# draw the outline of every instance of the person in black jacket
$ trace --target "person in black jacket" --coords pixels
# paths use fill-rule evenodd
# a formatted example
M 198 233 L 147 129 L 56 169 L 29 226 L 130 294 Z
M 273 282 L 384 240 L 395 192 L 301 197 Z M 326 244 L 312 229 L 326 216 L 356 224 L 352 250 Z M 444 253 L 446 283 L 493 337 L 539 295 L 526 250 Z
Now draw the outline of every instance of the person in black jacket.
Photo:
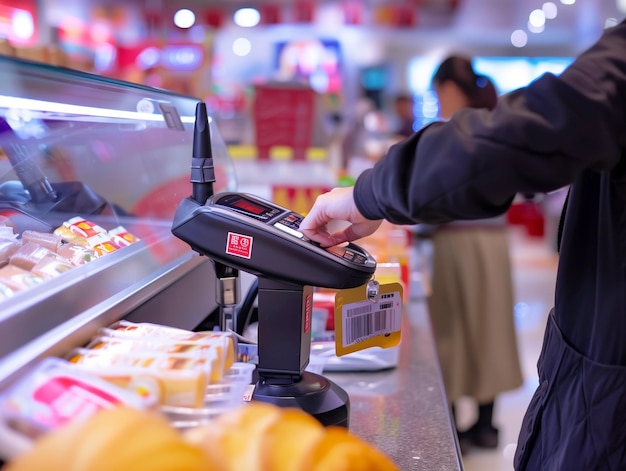
M 606 30 L 597 43 L 584 52 L 559 76 L 547 73 L 525 87 L 502 96 L 493 110 L 461 109 L 449 121 L 432 123 L 393 147 L 373 168 L 362 172 L 353 187 L 337 188 L 319 197 L 299 228 L 305 236 L 327 247 L 369 235 L 380 226 L 382 218 L 399 225 L 491 217 L 507 211 L 517 193 L 549 192 L 570 185 L 562 226 L 554 309 L 549 314 L 541 355 L 538 361 L 539 384 L 522 422 L 514 462 L 515 470 L 625 470 L 626 462 L 626 20 Z M 325 228 L 331 219 L 350 221 L 350 225 L 331 235 Z

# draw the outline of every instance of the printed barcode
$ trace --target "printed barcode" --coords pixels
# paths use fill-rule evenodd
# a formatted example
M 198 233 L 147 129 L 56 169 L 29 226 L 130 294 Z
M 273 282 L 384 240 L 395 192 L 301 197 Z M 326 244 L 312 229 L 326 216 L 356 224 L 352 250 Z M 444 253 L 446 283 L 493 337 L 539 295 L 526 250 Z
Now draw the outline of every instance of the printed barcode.
M 345 320 L 344 336 L 346 345 L 354 343 L 360 340 L 366 339 L 374 336 L 391 332 L 395 323 L 395 313 L 393 309 L 382 309 L 371 313 L 367 313 L 372 309 L 367 309 L 362 314 L 355 317 L 348 316 Z
M 370 313 L 372 309 L 373 305 L 374 304 L 369 304 L 367 305 L 362 306 L 355 308 L 347 309 L 346 313 L 346 317 L 349 317 L 360 316 L 367 313 Z

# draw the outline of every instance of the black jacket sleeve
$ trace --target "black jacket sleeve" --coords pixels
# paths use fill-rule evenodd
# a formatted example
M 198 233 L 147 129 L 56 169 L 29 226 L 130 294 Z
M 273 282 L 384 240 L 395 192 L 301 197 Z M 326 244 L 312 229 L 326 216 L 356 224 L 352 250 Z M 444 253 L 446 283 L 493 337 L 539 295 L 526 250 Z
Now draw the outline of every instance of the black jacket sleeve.
M 505 212 L 518 192 L 548 192 L 572 183 L 585 169 L 598 170 L 609 169 L 617 164 L 626 140 L 626 20 L 606 32 L 596 44 L 582 54 L 558 77 L 551 74 L 544 75 L 526 87 L 502 96 L 494 110 L 463 109 L 458 112 L 447 122 L 437 122 L 427 126 L 406 140 L 391 147 L 387 154 L 373 168 L 362 173 L 356 183 L 354 193 L 355 203 L 363 215 L 371 219 L 386 219 L 397 224 L 411 224 L 421 222 L 439 223 L 459 219 L 475 219 L 495 216 Z

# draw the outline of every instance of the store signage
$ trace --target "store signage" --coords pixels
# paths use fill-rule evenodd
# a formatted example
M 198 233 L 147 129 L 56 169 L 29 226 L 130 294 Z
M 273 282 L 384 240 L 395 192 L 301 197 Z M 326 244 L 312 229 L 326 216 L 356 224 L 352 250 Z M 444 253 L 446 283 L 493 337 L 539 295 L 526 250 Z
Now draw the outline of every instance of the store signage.
M 142 48 L 137 54 L 135 60 L 137 65 L 142 69 L 147 69 L 158 66 L 164 67 L 165 69 L 179 71 L 190 71 L 195 70 L 201 66 L 204 58 L 204 53 L 201 46 L 194 44 L 181 44 L 179 45 L 168 45 L 161 48 L 153 45 Z M 129 55 L 133 55 L 133 51 L 129 51 Z
M 160 62 L 163 67 L 173 70 L 195 70 L 202 64 L 203 58 L 203 52 L 201 46 L 189 44 L 190 45 L 171 45 L 163 47 L 161 51 L 161 60 Z
M 0 4 L 0 38 L 8 38 L 11 42 L 23 44 L 34 43 L 36 40 L 36 31 L 35 20 L 32 13 L 28 10 Z

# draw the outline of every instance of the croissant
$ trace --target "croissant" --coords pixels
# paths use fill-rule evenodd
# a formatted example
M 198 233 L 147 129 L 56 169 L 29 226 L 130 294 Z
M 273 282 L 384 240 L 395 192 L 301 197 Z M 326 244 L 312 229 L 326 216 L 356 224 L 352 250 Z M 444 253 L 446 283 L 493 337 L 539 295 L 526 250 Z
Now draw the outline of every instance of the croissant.
M 70 422 L 38 439 L 30 450 L 9 462 L 1 471 L 183 471 L 400 471 L 391 459 L 376 448 L 339 426 L 325 427 L 313 417 L 299 409 L 285 408 L 259 402 L 252 402 L 226 412 L 210 423 L 180 433 L 161 415 L 154 411 L 139 410 L 123 406 L 101 411 L 87 419 Z
M 122 406 L 98 412 L 86 420 L 74 420 L 40 437 L 30 450 L 18 456 L 3 467 L 1 471 L 202 471 L 213 471 L 217 469 L 208 462 L 206 456 L 200 449 L 185 441 L 177 430 L 173 428 L 163 416 L 153 411 L 140 410 Z
M 283 408 L 260 402 L 252 402 L 219 416 L 214 422 L 186 431 L 184 436 L 187 441 L 196 445 L 206 453 L 209 461 L 221 471 L 398 471 L 399 469 L 388 456 L 342 427 L 336 426 L 325 427 L 313 417 L 299 409 Z

